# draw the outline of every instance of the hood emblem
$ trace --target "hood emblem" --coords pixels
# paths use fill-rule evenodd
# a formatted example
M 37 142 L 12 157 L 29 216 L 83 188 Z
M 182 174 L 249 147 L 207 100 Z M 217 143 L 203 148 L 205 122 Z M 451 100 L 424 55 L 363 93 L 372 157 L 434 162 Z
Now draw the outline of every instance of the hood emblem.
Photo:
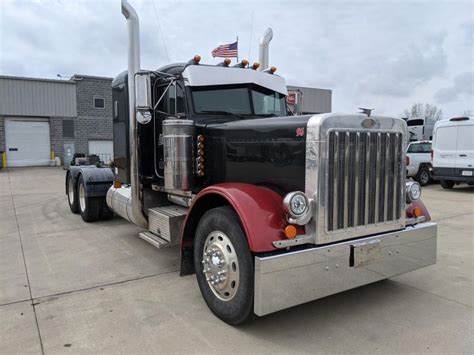
M 303 137 L 305 133 L 305 131 L 304 127 L 299 127 L 297 128 L 296 129 L 296 137 Z
M 376 121 L 372 118 L 364 118 L 361 123 L 362 127 L 369 129 L 374 127 L 376 125 Z

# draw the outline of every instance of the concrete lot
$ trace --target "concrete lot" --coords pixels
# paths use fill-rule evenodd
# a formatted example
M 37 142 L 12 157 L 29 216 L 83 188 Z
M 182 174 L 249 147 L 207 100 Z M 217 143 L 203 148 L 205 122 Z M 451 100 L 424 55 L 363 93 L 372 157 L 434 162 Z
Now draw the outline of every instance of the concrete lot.
M 432 185 L 424 189 L 424 199 L 433 217 L 439 224 L 438 263 L 427 268 L 270 315 L 238 328 L 228 326 L 213 316 L 202 299 L 194 276 L 178 277 L 179 253 L 177 248 L 157 250 L 137 237 L 140 229 L 119 218 L 110 221 L 85 224 L 79 216 L 70 213 L 64 193 L 64 171 L 56 168 L 30 168 L 0 171 L 0 353 L 149 353 L 153 352 L 230 353 L 348 353 L 473 353 L 474 293 L 473 281 L 474 229 L 474 187 L 462 186 L 448 192 L 437 185 Z

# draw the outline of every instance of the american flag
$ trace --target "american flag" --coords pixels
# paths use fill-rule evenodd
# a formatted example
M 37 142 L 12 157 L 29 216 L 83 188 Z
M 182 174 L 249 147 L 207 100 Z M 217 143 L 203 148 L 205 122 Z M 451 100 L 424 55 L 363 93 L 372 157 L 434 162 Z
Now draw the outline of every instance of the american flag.
M 229 44 L 225 44 L 221 45 L 216 48 L 211 52 L 213 57 L 228 58 L 238 57 L 238 43 L 236 40 L 236 42 Z

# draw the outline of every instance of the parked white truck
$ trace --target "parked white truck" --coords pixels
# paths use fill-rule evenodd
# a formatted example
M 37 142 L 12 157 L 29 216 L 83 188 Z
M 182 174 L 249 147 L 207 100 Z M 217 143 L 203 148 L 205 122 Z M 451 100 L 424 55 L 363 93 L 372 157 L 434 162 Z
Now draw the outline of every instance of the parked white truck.
M 448 120 L 439 121 L 435 124 L 432 148 L 432 154 L 433 176 L 435 179 L 439 179 L 443 188 L 448 189 L 453 188 L 455 184 L 466 182 L 471 185 L 474 185 L 474 119 L 471 117 L 455 117 Z
M 431 172 L 432 168 L 431 163 L 431 141 L 418 141 L 409 143 L 406 154 L 406 163 L 407 177 L 410 177 L 419 182 L 421 186 L 425 186 L 430 183 L 431 179 Z

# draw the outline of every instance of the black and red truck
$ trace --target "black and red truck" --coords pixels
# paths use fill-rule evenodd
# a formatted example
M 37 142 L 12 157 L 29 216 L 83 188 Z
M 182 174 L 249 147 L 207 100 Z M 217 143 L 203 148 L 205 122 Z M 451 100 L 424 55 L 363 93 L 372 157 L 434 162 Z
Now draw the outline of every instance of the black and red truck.
M 181 275 L 195 274 L 203 297 L 213 313 L 227 323 L 237 325 L 256 315 L 261 316 L 286 308 L 436 263 L 437 228 L 420 199 L 420 185 L 405 180 L 405 148 L 408 140 L 406 123 L 401 119 L 363 114 L 326 114 L 299 116 L 288 115 L 285 98 L 287 94 L 285 80 L 265 63 L 250 65 L 244 60 L 232 67 L 228 59 L 217 65 L 203 65 L 198 55 L 186 63 L 171 64 L 157 70 L 140 70 L 138 17 L 128 1 L 122 0 L 122 11 L 128 22 L 129 35 L 128 70 L 116 77 L 113 84 L 114 167 L 71 166 L 66 175 L 66 191 L 71 211 L 79 214 L 87 222 L 119 216 L 145 229 L 139 236 L 158 248 L 181 244 Z

